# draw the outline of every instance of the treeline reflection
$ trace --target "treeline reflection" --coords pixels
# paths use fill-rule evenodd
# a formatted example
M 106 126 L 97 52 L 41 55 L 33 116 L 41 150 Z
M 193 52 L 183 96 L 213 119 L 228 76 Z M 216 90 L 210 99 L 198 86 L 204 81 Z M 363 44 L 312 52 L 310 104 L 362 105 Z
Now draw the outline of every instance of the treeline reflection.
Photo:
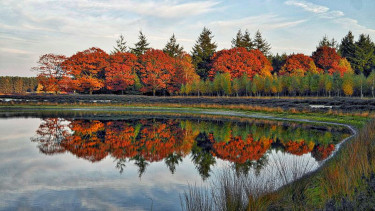
M 287 126 L 281 124 L 261 123 L 228 122 L 220 121 L 151 118 L 147 119 L 117 120 L 116 121 L 55 118 L 44 118 L 31 141 L 38 143 L 38 147 L 42 153 L 51 155 L 61 153 L 69 152 L 81 158 L 94 162 L 99 161 L 110 155 L 117 161 L 116 167 L 122 173 L 126 167 L 127 163 L 131 162 L 138 166 L 139 177 L 145 172 L 148 165 L 153 162 L 163 161 L 172 174 L 176 171 L 176 167 L 182 162 L 183 158 L 189 156 L 203 179 L 209 178 L 212 167 L 218 159 L 229 161 L 234 166 L 236 170 L 246 174 L 251 168 L 259 170 L 268 163 L 267 154 L 273 150 L 300 156 L 309 153 L 318 161 L 323 160 L 329 156 L 335 148 L 336 143 L 348 135 L 334 129 L 325 130 L 310 128 Z

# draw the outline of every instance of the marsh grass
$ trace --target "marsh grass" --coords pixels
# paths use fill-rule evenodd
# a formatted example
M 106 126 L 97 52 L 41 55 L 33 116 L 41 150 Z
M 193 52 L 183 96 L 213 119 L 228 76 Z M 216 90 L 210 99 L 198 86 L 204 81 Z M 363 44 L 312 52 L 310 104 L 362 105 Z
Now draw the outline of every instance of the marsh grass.
M 254 176 L 250 174 L 239 174 L 229 168 L 223 170 L 209 187 L 210 191 L 200 192 L 199 188 L 190 186 L 188 191 L 183 194 L 182 202 L 185 206 L 185 210 L 190 211 L 199 206 L 207 207 L 211 210 L 314 210 L 325 209 L 326 206 L 334 207 L 339 205 L 344 202 L 349 201 L 353 204 L 362 204 L 358 200 L 356 195 L 358 191 L 364 191 L 368 190 L 368 182 L 362 178 L 369 178 L 375 171 L 375 120 L 372 120 L 359 132 L 357 136 L 345 143 L 337 155 L 328 161 L 317 171 L 306 175 L 301 178 L 302 173 L 294 170 L 297 169 L 306 169 L 306 173 L 311 168 L 309 163 L 302 164 L 294 163 L 292 167 L 288 166 L 282 162 L 276 162 L 275 173 L 279 178 L 268 179 Z M 287 185 L 291 180 L 286 177 L 281 178 L 288 174 L 285 173 L 287 168 L 291 169 L 292 179 L 298 179 Z M 285 186 L 278 190 L 280 180 L 284 180 Z M 198 198 L 204 195 L 204 200 Z
M 181 199 L 182 209 L 187 211 L 204 210 L 216 210 L 223 211 L 227 210 L 231 211 L 254 210 L 261 210 L 265 209 L 272 198 L 271 191 L 275 189 L 276 185 L 276 181 L 260 177 L 256 177 L 252 174 L 245 174 L 240 172 L 236 172 L 233 168 L 228 167 L 219 172 L 207 188 L 201 188 L 197 186 L 189 186 L 188 190 L 183 193 Z
M 375 122 L 374 120 L 369 123 L 360 131 L 356 137 L 346 143 L 337 154 L 337 155 L 330 160 L 318 171 L 306 177 L 287 186 L 275 193 L 278 199 L 271 203 L 271 207 L 275 207 L 279 209 L 324 209 L 327 203 L 339 203 L 344 197 L 352 201 L 356 191 L 366 189 L 366 184 L 362 178 L 369 177 L 375 170 Z

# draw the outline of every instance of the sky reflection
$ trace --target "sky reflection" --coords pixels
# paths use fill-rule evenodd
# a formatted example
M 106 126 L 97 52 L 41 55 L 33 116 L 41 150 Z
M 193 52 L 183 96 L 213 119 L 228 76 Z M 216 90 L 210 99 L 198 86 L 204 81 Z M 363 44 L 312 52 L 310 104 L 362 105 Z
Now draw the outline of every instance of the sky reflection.
M 172 121 L 165 131 L 174 131 L 178 134 L 193 134 L 193 148 L 187 149 L 187 154 L 183 156 L 172 174 L 163 154 L 156 156 L 157 160 L 149 161 L 146 169 L 140 178 L 139 165 L 134 165 L 137 161 L 125 154 L 114 154 L 115 148 L 108 148 L 109 154 L 101 159 L 93 161 L 86 156 L 78 153 L 65 143 L 64 150 L 57 153 L 44 154 L 40 147 L 42 142 L 35 142 L 36 133 L 47 119 L 28 118 L 18 118 L 16 119 L 0 119 L 0 131 L 3 135 L 0 142 L 0 209 L 4 210 L 28 208 L 39 209 L 66 209 L 91 210 L 116 209 L 149 210 L 152 205 L 153 210 L 180 210 L 179 194 L 186 190 L 188 184 L 206 185 L 214 180 L 216 175 L 223 169 L 229 166 L 242 170 L 247 169 L 248 173 L 254 180 L 254 184 L 272 182 L 275 189 L 300 177 L 306 173 L 317 168 L 319 163 L 311 152 L 312 146 L 309 151 L 303 151 L 308 145 L 301 148 L 294 148 L 288 153 L 288 144 L 285 148 L 280 148 L 282 142 L 274 140 L 271 145 L 267 145 L 266 152 L 260 157 L 252 157 L 260 160 L 246 160 L 243 164 L 241 159 L 235 158 L 239 163 L 233 162 L 232 158 L 224 156 L 226 151 L 219 153 L 218 149 L 226 150 L 234 144 L 242 144 L 241 140 L 232 137 L 248 137 L 251 132 L 253 138 L 259 141 L 263 139 L 270 140 L 276 133 L 259 134 L 263 131 L 282 131 L 275 126 L 262 126 L 260 131 L 253 125 L 216 122 L 212 123 L 206 122 L 206 129 L 195 122 Z M 115 133 L 116 141 L 120 140 L 119 134 L 126 129 L 121 122 L 101 121 L 106 127 L 105 136 L 102 128 L 95 131 L 91 130 L 89 139 L 84 133 L 78 131 L 73 120 L 64 121 L 64 125 L 70 125 L 69 134 L 66 139 L 74 138 L 84 142 L 91 141 L 95 138 L 102 137 L 98 143 L 114 143 L 106 138 L 112 129 L 108 125 L 116 125 L 120 130 Z M 155 142 L 148 138 L 162 136 L 158 134 L 153 134 L 149 136 L 144 132 L 155 128 L 147 121 L 143 121 L 143 126 L 138 128 L 140 137 L 146 136 L 145 144 Z M 116 166 L 119 157 L 124 156 L 126 160 L 124 169 L 121 174 Z M 209 177 L 199 173 L 207 168 L 205 159 L 214 159 L 214 164 L 209 167 Z M 55 138 L 48 140 L 56 141 L 60 144 L 64 143 L 63 139 Z M 158 128 L 162 127 L 159 119 L 150 121 L 156 123 Z M 176 143 L 180 143 L 180 139 L 191 140 L 181 136 L 176 139 Z M 126 122 L 127 126 L 137 126 L 135 122 Z M 228 143 L 225 145 L 216 145 L 224 141 Z M 326 136 L 324 130 L 320 136 Z M 84 145 L 73 145 L 78 148 Z M 216 131 L 209 132 L 216 127 Z M 152 151 L 145 151 L 146 155 Z M 168 138 L 166 144 L 172 139 Z M 176 126 L 182 127 L 176 130 Z M 198 155 L 199 159 L 194 160 Z M 305 134 L 305 138 L 310 136 Z

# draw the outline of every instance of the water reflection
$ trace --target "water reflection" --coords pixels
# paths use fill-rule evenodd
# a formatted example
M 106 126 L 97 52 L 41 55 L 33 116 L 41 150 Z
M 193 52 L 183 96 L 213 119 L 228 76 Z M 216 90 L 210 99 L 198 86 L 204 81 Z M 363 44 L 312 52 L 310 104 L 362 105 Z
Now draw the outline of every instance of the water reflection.
M 275 122 L 235 122 L 182 119 L 169 119 L 153 118 L 113 120 L 54 118 L 44 118 L 31 141 L 37 142 L 40 152 L 49 155 L 69 152 L 80 158 L 93 162 L 98 162 L 109 156 L 115 160 L 115 166 L 121 174 L 125 171 L 128 163 L 137 165 L 139 178 L 145 174 L 148 167 L 155 162 L 164 162 L 171 174 L 175 173 L 178 167 L 185 158 L 189 157 L 203 180 L 211 176 L 213 166 L 217 165 L 218 159 L 231 163 L 236 172 L 247 174 L 253 170 L 257 176 L 266 166 L 279 174 L 285 184 L 316 167 L 316 161 L 321 161 L 328 157 L 335 148 L 334 144 L 343 139 L 347 134 L 336 128 L 328 128 L 295 124 L 287 125 Z M 307 163 L 298 158 L 304 155 L 310 155 L 316 160 L 307 159 Z M 292 162 L 283 160 L 286 154 L 295 155 Z M 282 172 L 290 172 L 290 176 Z

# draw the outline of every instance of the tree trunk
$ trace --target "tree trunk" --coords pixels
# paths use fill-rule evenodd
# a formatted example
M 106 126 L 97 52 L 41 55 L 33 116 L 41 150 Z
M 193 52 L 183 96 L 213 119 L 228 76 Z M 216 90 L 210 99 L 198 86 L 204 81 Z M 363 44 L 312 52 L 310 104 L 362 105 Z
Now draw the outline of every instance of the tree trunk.
M 153 96 L 155 96 L 156 91 L 157 90 L 153 89 Z

